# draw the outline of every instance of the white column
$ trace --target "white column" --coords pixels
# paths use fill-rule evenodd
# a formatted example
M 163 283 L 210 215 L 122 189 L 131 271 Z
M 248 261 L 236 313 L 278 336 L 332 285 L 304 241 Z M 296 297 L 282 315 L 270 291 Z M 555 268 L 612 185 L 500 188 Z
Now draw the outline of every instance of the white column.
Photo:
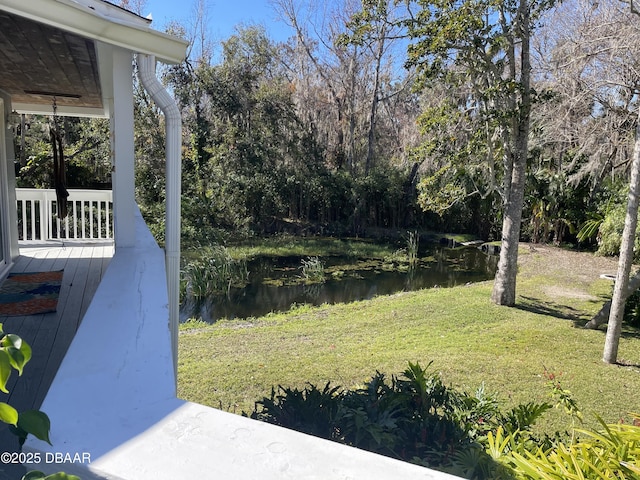
M 113 91 L 110 108 L 111 141 L 112 145 L 112 163 L 114 234 L 116 248 L 134 246 L 136 239 L 135 231 L 134 156 L 133 82 L 132 52 L 115 47 L 113 55 L 113 67 L 112 71 Z
M 3 184 L 0 188 L 0 193 L 1 197 L 0 204 L 4 211 L 0 218 L 3 223 L 0 232 L 3 237 L 0 246 L 3 250 L 3 256 L 8 266 L 19 256 L 17 219 L 16 198 L 15 189 L 16 185 L 14 160 L 15 162 L 15 157 L 12 132 L 8 130 L 5 122 L 12 110 L 10 96 L 4 92 L 0 90 L 0 166 L 3 170 L 0 174 L 0 180 Z

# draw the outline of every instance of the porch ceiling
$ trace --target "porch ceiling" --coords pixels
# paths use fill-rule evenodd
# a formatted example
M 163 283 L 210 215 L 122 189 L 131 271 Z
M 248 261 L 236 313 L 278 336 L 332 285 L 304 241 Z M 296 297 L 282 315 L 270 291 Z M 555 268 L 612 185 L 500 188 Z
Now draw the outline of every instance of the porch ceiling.
M 103 109 L 103 102 L 98 71 L 95 41 L 0 10 L 0 78 L 0 88 L 11 94 L 13 103 L 52 106 L 54 95 L 58 106 Z

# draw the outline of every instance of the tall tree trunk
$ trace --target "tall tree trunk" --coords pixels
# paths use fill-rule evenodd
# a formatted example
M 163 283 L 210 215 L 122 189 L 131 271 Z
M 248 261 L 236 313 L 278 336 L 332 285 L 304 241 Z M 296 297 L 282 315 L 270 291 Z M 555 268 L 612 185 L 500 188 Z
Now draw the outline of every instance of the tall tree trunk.
M 640 111 L 636 128 L 636 135 L 634 147 L 629 194 L 624 228 L 622 238 L 618 268 L 611 305 L 603 355 L 603 361 L 607 363 L 616 363 L 625 304 L 630 272 L 633 259 L 633 254 L 637 224 L 640 183 Z
M 412 196 L 415 194 L 418 170 L 420 165 L 419 163 L 415 162 L 412 167 L 411 171 L 403 186 L 403 198 L 399 208 L 401 209 L 399 222 L 401 222 L 401 226 L 405 227 L 411 223 L 413 208 L 411 208 L 412 202 Z
M 376 121 L 379 98 L 381 67 L 384 50 L 385 42 L 386 29 L 383 22 L 379 35 L 377 51 L 375 53 L 375 65 L 374 82 L 370 109 L 367 154 L 365 166 L 365 175 L 368 175 L 374 163 L 375 149 L 375 133 Z
M 514 306 L 516 297 L 516 284 L 518 251 L 524 194 L 526 171 L 526 156 L 523 157 L 517 152 L 512 173 L 512 179 L 510 185 L 510 193 L 505 208 L 502 230 L 502 236 L 500 256 L 492 294 L 492 301 L 498 305 Z
M 512 168 L 510 178 L 506 179 L 505 186 L 508 185 L 502 230 L 501 252 L 491 298 L 494 303 L 501 305 L 511 306 L 515 304 L 518 251 L 523 206 L 528 152 L 528 140 L 530 125 L 531 98 L 530 79 L 531 66 L 530 61 L 530 30 L 529 9 L 528 0 L 521 0 L 519 6 L 521 49 L 520 53 L 521 71 L 521 104 L 517 116 L 517 130 L 511 134 L 515 136 Z
M 611 310 L 612 300 L 608 300 L 603 306 L 599 312 L 591 318 L 587 324 L 585 324 L 584 328 L 589 329 L 597 329 L 601 325 L 608 321 Z M 630 278 L 625 292 L 624 299 L 625 303 L 630 295 L 640 288 L 640 271 Z

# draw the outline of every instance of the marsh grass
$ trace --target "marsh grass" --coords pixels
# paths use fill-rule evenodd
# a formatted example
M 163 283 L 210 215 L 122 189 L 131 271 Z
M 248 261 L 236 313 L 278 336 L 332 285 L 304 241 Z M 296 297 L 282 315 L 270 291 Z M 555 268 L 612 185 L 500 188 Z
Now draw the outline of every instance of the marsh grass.
M 300 269 L 301 271 L 302 277 L 306 282 L 313 283 L 323 283 L 326 281 L 325 268 L 323 263 L 319 257 L 315 256 L 316 257 L 310 257 L 306 259 L 301 259 L 301 265 Z
M 243 286 L 247 284 L 249 274 L 245 258 L 233 259 L 225 247 L 218 246 L 201 249 L 199 258 L 189 261 L 183 270 L 181 278 L 181 295 L 182 299 L 189 298 L 199 301 L 220 293 L 227 293 L 232 286 Z
M 251 411 L 256 401 L 268 395 L 272 386 L 304 387 L 309 382 L 321 386 L 327 382 L 349 388 L 362 384 L 378 370 L 389 375 L 402 372 L 409 361 L 428 364 L 431 360 L 447 384 L 472 392 L 482 385 L 508 406 L 534 401 L 550 401 L 550 392 L 546 385 L 545 371 L 552 372 L 564 388 L 571 391 L 589 426 L 596 426 L 595 413 L 608 422 L 615 422 L 638 409 L 637 393 L 640 389 L 640 332 L 627 328 L 621 340 L 620 359 L 628 366 L 611 366 L 601 362 L 604 332 L 576 328 L 597 311 L 611 291 L 611 283 L 598 278 L 608 268 L 615 269 L 615 261 L 546 247 L 532 251 L 521 248 L 517 306 L 512 308 L 497 306 L 490 302 L 492 282 L 403 293 L 360 302 L 319 307 L 299 306 L 286 313 L 239 321 L 220 321 L 212 326 L 182 327 L 180 341 L 179 370 L 179 395 L 183 398 L 216 407 L 223 405 L 236 412 Z M 539 427 L 546 431 L 565 430 L 568 424 L 566 416 L 560 410 L 553 410 L 544 417 Z
M 407 233 L 407 252 L 408 260 L 410 267 L 415 267 L 418 262 L 419 236 L 417 231 L 413 231 Z

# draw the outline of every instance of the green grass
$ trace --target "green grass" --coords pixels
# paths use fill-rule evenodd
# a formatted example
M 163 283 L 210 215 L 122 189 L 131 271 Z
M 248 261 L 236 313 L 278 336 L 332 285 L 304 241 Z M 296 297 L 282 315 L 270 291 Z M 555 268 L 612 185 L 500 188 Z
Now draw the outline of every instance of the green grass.
M 307 237 L 297 237 L 287 234 L 283 234 L 270 237 L 244 241 L 227 246 L 230 253 L 234 258 L 251 258 L 259 256 L 302 256 L 312 257 L 343 256 L 364 259 L 382 259 L 393 255 L 399 247 L 406 247 L 408 231 L 405 237 L 400 236 L 395 242 L 382 243 L 367 239 L 355 238 Z M 471 236 L 460 234 L 438 234 L 431 232 L 420 232 L 421 238 L 427 242 L 438 243 L 441 237 L 451 238 L 459 242 L 477 239 Z
M 492 281 L 447 289 L 435 289 L 392 295 L 349 304 L 316 307 L 302 306 L 284 314 L 273 314 L 255 319 L 219 322 L 211 326 L 196 322 L 183 326 L 180 335 L 179 368 L 179 395 L 185 399 L 235 412 L 250 411 L 256 401 L 269 394 L 272 386 L 303 386 L 307 382 L 323 385 L 328 381 L 346 388 L 361 384 L 377 370 L 389 374 L 401 373 L 410 361 L 426 365 L 431 360 L 447 384 L 473 392 L 482 383 L 507 406 L 530 401 L 551 401 L 543 374 L 545 368 L 559 376 L 563 388 L 571 390 L 589 425 L 595 425 L 594 412 L 608 422 L 615 422 L 633 411 L 640 411 L 637 396 L 640 386 L 640 333 L 627 329 L 621 341 L 619 358 L 631 366 L 611 366 L 601 362 L 604 333 L 576 328 L 574 322 L 584 322 L 599 308 L 611 289 L 610 283 L 599 279 L 597 270 L 591 277 L 556 266 L 556 260 L 522 250 L 518 289 L 518 307 L 511 308 L 494 305 L 490 300 Z M 568 418 L 555 410 L 546 415 L 541 427 L 548 431 L 568 428 Z M 585 293 L 581 295 L 549 295 L 550 289 Z M 570 253 L 575 256 L 570 263 L 591 258 L 590 254 Z
M 309 257 L 344 256 L 356 258 L 383 258 L 391 254 L 397 248 L 390 244 L 381 244 L 359 239 L 342 239 L 326 237 L 296 237 L 289 235 L 284 234 L 271 237 L 252 240 L 228 246 L 231 256 L 252 258 L 258 256 L 305 256 Z

